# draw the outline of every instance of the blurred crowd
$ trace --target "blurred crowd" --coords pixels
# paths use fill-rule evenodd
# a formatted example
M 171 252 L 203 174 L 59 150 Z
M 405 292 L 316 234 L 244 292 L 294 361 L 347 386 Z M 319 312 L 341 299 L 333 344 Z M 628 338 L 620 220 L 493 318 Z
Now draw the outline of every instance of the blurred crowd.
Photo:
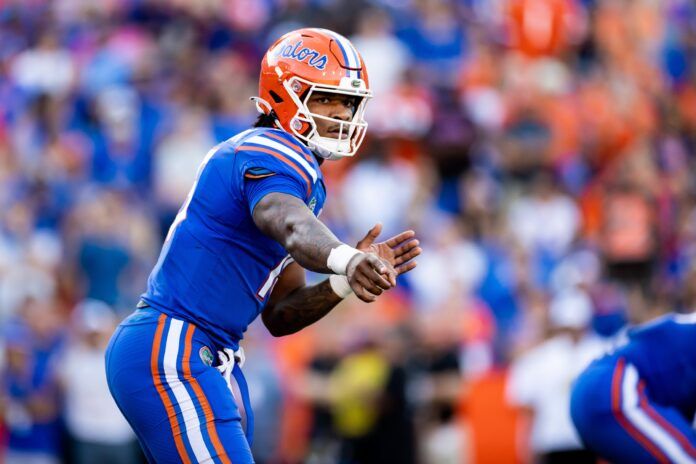
M 357 159 L 324 164 L 329 196 L 322 218 L 345 241 L 356 242 L 377 222 L 383 222 L 385 237 L 409 227 L 417 231 L 424 250 L 417 269 L 400 279 L 400 286 L 369 306 L 349 298 L 327 318 L 293 336 L 275 339 L 255 323 L 245 340 L 246 370 L 257 418 L 255 454 L 258 463 L 466 463 L 594 462 L 584 455 L 564 408 L 571 380 L 626 322 L 649 319 L 651 308 L 631 305 L 625 287 L 639 283 L 658 289 L 659 307 L 688 312 L 696 302 L 696 155 L 696 3 L 685 0 L 0 0 L 0 395 L 0 463 L 132 463 L 140 459 L 129 428 L 108 396 L 101 354 L 116 323 L 133 309 L 168 228 L 193 181 L 196 168 L 209 148 L 253 124 L 259 62 L 266 49 L 280 34 L 302 26 L 328 27 L 350 38 L 364 57 L 375 97 L 368 106 L 369 136 Z

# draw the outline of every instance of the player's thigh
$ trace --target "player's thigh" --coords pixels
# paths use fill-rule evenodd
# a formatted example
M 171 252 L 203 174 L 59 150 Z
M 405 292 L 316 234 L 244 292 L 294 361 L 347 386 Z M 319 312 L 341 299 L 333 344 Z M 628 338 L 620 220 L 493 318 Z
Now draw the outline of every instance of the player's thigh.
M 617 463 L 628 462 L 642 463 L 647 462 L 653 462 L 651 455 L 639 446 L 618 422 L 613 410 L 612 399 L 613 388 L 612 381 L 616 365 L 616 360 L 602 359 L 591 364 L 576 380 L 571 393 L 571 416 L 579 436 L 586 447 L 603 457 Z
M 170 448 L 175 450 L 175 444 L 170 430 L 167 409 L 164 405 L 155 385 L 152 357 L 154 343 L 157 332 L 159 314 L 137 311 L 123 322 L 113 335 L 106 352 L 106 373 L 109 389 L 117 405 L 135 432 L 148 462 L 175 462 L 176 455 L 171 456 L 171 459 L 156 459 L 150 448 Z M 158 361 L 154 360 L 155 371 Z
M 107 358 L 107 375 L 111 391 L 119 407 L 135 431 L 150 461 L 160 463 L 189 462 L 252 463 L 253 459 L 241 425 L 239 411 L 225 380 L 217 370 L 209 365 L 210 357 L 201 355 L 210 353 L 207 337 L 190 324 L 159 314 L 154 323 L 124 324 L 111 342 Z
M 241 464 L 248 464 L 254 462 L 249 444 L 242 426 L 240 413 L 234 397 L 222 375 L 214 368 L 202 364 L 200 358 L 192 361 L 192 383 L 191 393 L 198 412 L 198 419 L 202 436 L 208 445 L 210 455 L 215 458 L 215 462 Z M 195 352 L 206 346 L 194 341 L 193 348 Z

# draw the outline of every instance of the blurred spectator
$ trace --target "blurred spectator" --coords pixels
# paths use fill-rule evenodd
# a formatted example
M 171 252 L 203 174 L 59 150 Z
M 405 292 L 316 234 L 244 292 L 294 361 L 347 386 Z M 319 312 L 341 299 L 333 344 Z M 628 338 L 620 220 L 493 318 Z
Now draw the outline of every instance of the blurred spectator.
M 179 115 L 171 134 L 164 137 L 153 153 L 153 179 L 155 198 L 163 213 L 162 222 L 163 230 L 166 230 L 186 198 L 195 180 L 198 167 L 207 152 L 215 143 L 204 113 L 194 110 L 183 114 Z
M 122 224 L 121 218 L 126 218 L 122 210 L 125 206 L 117 196 L 107 194 L 91 202 L 85 212 L 84 218 L 86 229 L 79 246 L 79 261 L 86 280 L 86 297 L 92 299 L 99 300 L 111 305 L 118 304 L 120 279 L 131 259 L 123 237 L 119 229 Z
M 465 53 L 467 44 L 467 37 L 454 2 L 439 0 L 420 0 L 413 2 L 413 8 L 409 11 L 397 31 L 397 35 L 408 47 L 416 63 L 419 77 L 429 83 L 444 82 L 450 84 L 453 80 L 458 66 L 458 62 Z
M 531 448 L 534 458 L 524 462 L 555 463 L 596 463 L 596 457 L 591 453 L 584 451 L 570 419 L 570 387 L 574 379 L 590 361 L 602 354 L 605 345 L 588 330 L 593 311 L 589 296 L 578 290 L 568 290 L 559 294 L 550 303 L 548 321 L 552 334 L 550 338 L 521 356 L 513 364 L 507 388 L 507 392 L 511 402 L 523 408 L 528 412 L 531 422 Z
M 387 361 L 377 350 L 372 341 L 363 340 L 358 342 L 362 346 L 356 346 L 353 352 L 342 358 L 331 375 L 330 384 L 333 422 L 337 433 L 341 440 L 340 463 L 367 463 L 376 462 L 375 450 L 379 447 L 374 433 L 378 418 L 381 401 L 388 377 L 389 366 Z
M 417 140 L 421 138 L 431 130 L 433 119 L 432 97 L 429 89 L 416 79 L 413 72 L 405 71 L 400 82 L 387 92 L 374 96 L 374 106 L 368 106 L 367 113 L 370 123 L 370 133 L 375 135 L 379 138 L 391 138 L 411 140 Z M 376 149 L 387 150 L 385 146 Z M 394 108 L 400 109 L 395 113 Z
M 525 54 L 532 55 L 560 54 L 566 50 L 568 46 L 579 41 L 580 35 L 584 29 L 584 12 L 580 1 L 572 0 L 509 0 L 509 33 L 511 45 Z
M 397 159 L 389 159 L 385 153 L 374 151 L 366 154 L 366 160 L 358 164 L 348 172 L 343 181 L 340 199 L 348 225 L 352 237 L 360 238 L 378 222 L 383 222 L 383 233 L 386 238 L 405 228 L 405 218 L 402 213 L 407 210 L 414 201 L 417 186 L 415 166 L 410 163 Z M 390 202 L 377 202 L 372 200 L 376 198 L 385 198 L 389 196 Z
M 461 326 L 450 310 L 444 309 L 435 314 L 428 314 L 422 318 L 419 327 L 421 347 L 415 359 L 419 374 L 412 387 L 418 392 L 419 406 L 416 421 L 422 429 L 419 451 L 424 462 L 429 464 L 462 462 L 465 453 L 462 430 L 455 414 L 458 400 L 462 386 L 462 370 L 459 349 L 459 343 Z
M 251 404 L 255 419 L 254 441 L 252 450 L 256 464 L 273 464 L 279 459 L 279 444 L 277 438 L 280 434 L 281 423 L 278 419 L 282 413 L 282 387 L 278 362 L 269 345 L 269 336 L 263 332 L 263 326 L 258 322 L 249 327 L 245 337 L 245 352 L 250 355 L 246 357 L 244 373 L 251 393 Z
M 322 332 L 318 331 L 313 357 L 303 377 L 298 383 L 298 391 L 311 405 L 312 423 L 310 433 L 310 443 L 308 453 L 308 463 L 315 464 L 329 464 L 337 461 L 340 451 L 340 442 L 334 427 L 331 409 L 331 392 L 330 388 L 331 376 L 341 356 L 340 347 L 332 337 L 322 336 Z
M 570 197 L 560 192 L 550 173 L 539 172 L 535 175 L 531 188 L 530 195 L 521 196 L 513 202 L 510 208 L 508 219 L 510 229 L 517 239 L 525 248 L 539 252 L 548 252 L 553 257 L 560 257 L 566 254 L 579 228 L 579 212 L 576 205 Z
M 55 32 L 46 31 L 39 39 L 35 47 L 19 54 L 13 64 L 12 71 L 13 78 L 21 88 L 36 95 L 44 93 L 60 96 L 67 93 L 75 77 L 75 72 L 72 56 L 68 50 L 60 48 L 59 39 Z
M 357 27 L 357 33 L 349 39 L 360 52 L 369 72 L 370 86 L 377 99 L 390 92 L 400 82 L 402 75 L 409 65 L 410 57 L 406 48 L 393 34 L 393 22 L 386 11 L 371 9 L 363 12 Z
M 14 320 L 6 326 L 6 345 L 7 361 L 2 377 L 2 412 L 10 435 L 5 460 L 5 464 L 40 464 L 59 463 L 63 452 L 62 445 L 61 402 L 58 358 L 64 339 L 61 317 L 53 300 L 27 300 Z
M 109 340 L 116 326 L 117 319 L 112 309 L 107 305 L 96 300 L 84 300 L 73 312 L 72 338 L 60 358 L 61 369 L 59 373 L 59 377 L 65 397 L 65 419 L 67 430 L 71 438 L 71 462 L 78 464 L 100 463 L 107 464 L 128 464 L 138 462 L 140 458 L 134 433 L 121 414 L 109 393 L 105 375 L 104 354 Z
M 99 182 L 119 186 L 131 184 L 141 186 L 149 183 L 151 164 L 151 152 L 156 134 L 155 128 L 158 123 L 158 116 L 131 86 L 111 86 L 101 90 L 90 103 L 90 120 L 84 122 L 85 126 L 83 130 L 88 134 L 93 147 L 92 158 L 92 177 Z
M 32 231 L 19 229 L 14 231 L 24 233 L 24 240 L 20 241 L 18 236 L 7 235 L 5 243 L 0 231 L 0 296 L 0 321 L 5 321 L 12 317 L 15 313 L 28 298 L 43 300 L 55 297 L 58 283 L 56 274 L 62 255 L 60 239 L 47 230 Z M 30 218 L 20 218 L 27 213 L 25 205 L 20 203 L 14 206 L 8 211 L 6 216 L 8 228 L 12 228 L 15 220 L 22 221 Z
M 467 224 L 448 217 L 441 217 L 443 224 L 438 227 L 439 233 L 432 237 L 424 236 L 424 249 L 429 250 L 419 260 L 419 265 L 410 276 L 414 292 L 414 298 L 415 308 L 421 311 L 433 311 L 446 305 L 453 300 L 457 301 L 477 288 L 483 277 L 487 265 L 486 258 L 480 247 L 468 238 Z
M 530 265 L 534 273 L 532 277 L 534 285 L 547 287 L 551 273 L 558 264 L 559 260 L 567 254 L 575 238 L 580 226 L 580 215 L 577 206 L 571 198 L 559 191 L 550 173 L 540 172 L 535 174 L 532 182 L 530 194 L 521 196 L 512 201 L 508 214 L 508 227 L 519 244 L 529 253 Z
M 417 446 L 414 427 L 414 409 L 409 401 L 408 394 L 412 381 L 412 375 L 409 371 L 411 360 L 411 345 L 409 341 L 412 335 L 410 330 L 403 326 L 389 329 L 380 337 L 380 347 L 390 366 L 382 397 L 379 402 L 379 416 L 374 428 L 375 440 L 379 445 L 373 452 L 372 462 L 411 464 L 417 462 Z
M 628 283 L 643 282 L 649 279 L 658 253 L 657 219 L 652 192 L 653 185 L 641 183 L 637 159 L 633 158 L 621 163 L 622 170 L 607 187 L 604 195 L 603 226 L 601 238 L 604 255 L 607 263 L 609 277 Z

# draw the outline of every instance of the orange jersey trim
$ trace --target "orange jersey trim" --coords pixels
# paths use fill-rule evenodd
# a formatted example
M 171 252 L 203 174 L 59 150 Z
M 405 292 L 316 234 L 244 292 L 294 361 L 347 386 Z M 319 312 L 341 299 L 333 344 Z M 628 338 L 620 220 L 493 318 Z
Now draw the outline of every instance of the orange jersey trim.
M 302 154 L 305 159 L 313 165 L 313 159 L 308 155 L 306 153 L 300 146 L 295 143 L 290 141 L 283 137 L 274 133 L 268 132 L 270 133 L 265 133 L 261 134 L 262 136 L 269 137 L 295 150 Z
M 250 179 L 260 179 L 270 177 L 274 175 L 275 175 L 275 173 L 271 173 L 259 175 L 255 175 L 247 173 L 245 173 L 244 177 Z
M 237 150 L 252 151 L 260 152 L 268 154 L 276 158 L 289 166 L 297 172 L 305 181 L 307 185 L 307 190 L 306 192 L 308 198 L 311 192 L 311 187 L 312 183 L 305 173 L 298 167 L 293 164 L 293 163 L 283 156 L 268 148 L 247 145 L 238 146 Z

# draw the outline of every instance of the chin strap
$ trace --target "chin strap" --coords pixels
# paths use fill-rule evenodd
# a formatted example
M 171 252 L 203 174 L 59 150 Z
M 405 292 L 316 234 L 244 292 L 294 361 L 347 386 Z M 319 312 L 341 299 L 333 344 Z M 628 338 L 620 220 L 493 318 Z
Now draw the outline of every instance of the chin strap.
M 332 160 L 342 159 L 346 155 L 341 155 L 340 152 L 334 151 L 326 147 L 322 143 L 324 138 L 330 143 L 336 143 L 331 139 L 327 139 L 318 135 L 316 135 L 310 138 L 303 137 L 299 137 L 319 159 Z M 273 119 L 275 126 L 280 129 L 284 130 L 276 113 L 269 103 L 264 99 L 258 96 L 254 96 L 249 99 L 254 103 L 256 108 L 259 113 Z M 296 137 L 299 134 L 295 133 Z
M 253 96 L 249 98 L 254 104 L 258 112 L 264 114 L 271 115 L 271 114 L 275 115 L 275 113 L 271 106 L 267 101 L 260 97 L 256 96 Z
M 268 102 L 260 97 L 254 96 L 249 98 L 254 104 L 257 111 L 261 114 L 273 119 L 274 124 L 279 128 L 282 128 L 278 117 L 276 113 Z

